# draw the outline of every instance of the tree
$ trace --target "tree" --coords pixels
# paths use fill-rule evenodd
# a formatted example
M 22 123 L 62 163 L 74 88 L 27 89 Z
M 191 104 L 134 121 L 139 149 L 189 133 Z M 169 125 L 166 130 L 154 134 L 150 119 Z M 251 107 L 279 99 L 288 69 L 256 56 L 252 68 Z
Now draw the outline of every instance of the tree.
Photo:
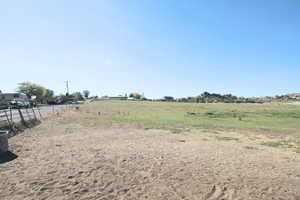
M 53 91 L 49 89 L 44 89 L 43 92 L 42 101 L 43 103 L 47 103 L 51 101 L 53 101 L 54 95 L 54 91 Z
M 87 99 L 89 96 L 90 95 L 90 91 L 88 90 L 84 90 L 83 92 L 83 96 Z
M 136 99 L 142 99 L 143 96 L 141 94 L 137 93 L 131 93 L 129 97 Z
M 164 101 L 174 101 L 175 100 L 174 97 L 170 96 L 164 96 L 163 100 L 164 98 Z
M 79 92 L 73 92 L 75 93 L 71 93 L 73 94 L 71 95 L 75 101 L 80 101 L 84 99 L 81 93 Z
M 24 82 L 17 84 L 19 85 L 17 89 L 18 92 L 26 94 L 30 99 L 32 96 L 36 96 L 37 101 L 41 102 L 42 103 L 47 103 L 53 99 L 54 92 L 51 90 L 37 84 L 36 84 L 29 82 Z
M 66 94 L 62 94 L 57 97 L 57 102 L 60 103 L 65 103 L 69 101 L 70 99 L 70 97 L 65 95 Z
M 43 89 L 45 89 L 41 86 L 30 82 L 22 82 L 21 84 L 20 82 L 17 90 L 18 92 L 26 94 L 30 99 L 31 96 L 35 96 L 38 98 L 36 99 L 41 99 L 43 95 Z

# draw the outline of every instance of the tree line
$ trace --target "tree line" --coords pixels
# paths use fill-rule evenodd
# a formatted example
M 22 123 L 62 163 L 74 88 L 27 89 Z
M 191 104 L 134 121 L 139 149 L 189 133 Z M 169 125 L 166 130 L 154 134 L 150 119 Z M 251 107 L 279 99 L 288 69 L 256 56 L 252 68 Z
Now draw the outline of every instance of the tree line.
M 265 97 L 241 97 L 235 96 L 231 94 L 227 94 L 221 95 L 223 94 L 205 92 L 197 96 L 192 97 L 180 98 L 176 99 L 173 97 L 169 96 L 165 96 L 161 101 L 172 101 L 183 102 L 204 103 L 256 103 L 277 102 L 285 102 L 296 101 L 300 101 L 300 94 L 283 95 L 279 96 L 279 95 L 272 97 L 269 96 Z
M 82 92 L 74 92 L 70 94 L 61 94 L 57 96 L 55 96 L 54 91 L 50 89 L 44 87 L 38 84 L 33 83 L 29 82 L 23 82 L 18 84 L 17 91 L 18 92 L 26 94 L 28 98 L 35 98 L 37 102 L 38 102 L 46 104 L 53 103 L 64 103 L 68 101 L 81 101 L 85 99 L 89 98 L 90 93 L 87 89 Z
M 262 103 L 265 101 L 261 98 L 257 98 L 253 97 L 254 98 L 241 97 L 235 96 L 231 94 L 223 94 L 225 95 L 215 93 L 203 92 L 203 93 L 197 96 L 180 98 L 175 98 L 171 96 L 164 96 L 163 98 L 154 100 L 148 99 L 143 95 L 138 93 L 132 93 L 128 96 L 130 97 L 139 100 L 164 101 L 171 102 L 181 102 L 200 103 Z
M 179 98 L 175 98 L 171 96 L 166 96 L 161 99 L 157 99 L 154 101 L 168 101 L 170 102 L 175 101 L 180 102 L 203 103 L 259 103 L 279 101 L 283 101 L 300 100 L 300 93 L 298 99 L 294 99 L 296 98 L 288 95 L 277 96 L 271 97 L 264 97 L 260 98 L 256 97 L 240 97 L 230 94 L 222 94 L 214 93 L 204 92 L 198 96 Z M 18 84 L 17 91 L 26 94 L 30 98 L 35 97 L 37 102 L 44 103 L 64 103 L 70 101 L 81 101 L 89 98 L 90 94 L 89 90 L 85 90 L 81 92 L 77 91 L 70 94 L 62 94 L 55 96 L 53 90 L 49 89 L 37 84 L 29 82 L 23 82 Z M 131 93 L 128 97 L 138 100 L 151 100 L 146 98 L 143 94 L 137 93 Z
M 197 96 L 193 97 L 181 98 L 177 99 L 178 102 L 187 102 L 206 103 L 263 103 L 263 99 L 254 97 L 250 98 L 246 97 L 241 97 L 235 96 L 231 94 L 224 94 L 224 95 L 216 93 L 203 92 L 203 93 Z

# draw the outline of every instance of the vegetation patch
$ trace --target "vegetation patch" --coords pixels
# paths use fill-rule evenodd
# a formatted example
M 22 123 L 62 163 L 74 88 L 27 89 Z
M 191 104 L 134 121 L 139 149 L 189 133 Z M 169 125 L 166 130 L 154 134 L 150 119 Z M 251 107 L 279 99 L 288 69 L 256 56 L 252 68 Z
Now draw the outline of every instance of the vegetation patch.
M 290 141 L 284 140 L 280 140 L 278 141 L 272 141 L 262 142 L 261 145 L 263 145 L 271 147 L 277 147 L 292 148 L 294 146 Z
M 247 146 L 244 148 L 251 150 L 258 150 L 258 148 L 253 146 Z
M 174 128 L 170 129 L 171 132 L 175 134 L 177 134 L 190 131 L 190 129 L 180 128 Z
M 170 130 L 173 134 L 178 134 L 184 131 L 182 129 L 178 129 L 175 128 Z
M 286 140 L 282 140 L 278 141 L 275 141 L 263 142 L 260 144 L 272 147 L 290 148 L 293 148 L 296 153 L 300 153 L 300 141 Z
M 122 125 L 123 124 L 139 124 L 147 129 L 160 129 L 169 130 L 176 133 L 184 132 L 188 129 L 193 129 L 204 130 L 208 132 L 216 131 L 220 130 L 224 131 L 233 130 L 253 130 L 260 131 L 265 130 L 283 132 L 299 132 L 300 128 L 300 124 L 296 113 L 300 113 L 300 106 L 277 104 L 212 104 L 190 103 L 165 102 L 129 101 L 105 100 L 107 101 L 97 101 L 81 105 L 79 110 L 74 110 L 74 115 L 68 117 L 63 123 L 79 123 L 83 125 L 89 125 L 93 124 L 98 126 L 114 124 Z
M 300 153 L 300 141 L 299 140 L 295 142 L 296 148 L 295 152 L 298 153 Z
M 285 118 L 283 117 L 290 118 L 298 118 L 299 120 L 300 116 L 300 113 L 298 112 L 289 111 L 291 112 L 284 112 L 272 111 L 267 113 L 270 117 L 277 118 Z
M 216 139 L 222 141 L 239 141 L 239 139 L 237 138 L 232 137 L 220 136 L 215 136 Z

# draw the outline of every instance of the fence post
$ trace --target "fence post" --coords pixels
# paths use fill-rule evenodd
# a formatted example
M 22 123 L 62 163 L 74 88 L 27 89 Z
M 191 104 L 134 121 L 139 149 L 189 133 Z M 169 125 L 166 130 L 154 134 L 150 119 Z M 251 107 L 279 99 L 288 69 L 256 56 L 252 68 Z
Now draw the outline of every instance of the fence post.
M 10 113 L 10 120 L 13 121 L 12 115 L 12 111 L 11 107 L 9 107 Z
M 10 121 L 6 110 L 4 110 L 5 116 L 7 120 L 7 121 L 10 125 Z
M 42 119 L 42 117 L 39 107 L 37 107 L 37 109 L 41 119 Z
M 25 121 L 22 113 L 19 107 L 18 110 L 21 120 L 21 123 L 25 126 L 26 126 L 26 122 Z
M 26 110 L 28 120 L 31 120 L 31 117 L 30 112 L 29 114 L 27 107 Z
M 32 110 L 32 111 L 34 115 L 35 120 L 37 120 L 37 118 L 33 107 Z
M 11 121 L 10 120 L 6 111 L 6 109 L 4 112 L 9 126 L 10 130 L 13 130 L 13 122 Z

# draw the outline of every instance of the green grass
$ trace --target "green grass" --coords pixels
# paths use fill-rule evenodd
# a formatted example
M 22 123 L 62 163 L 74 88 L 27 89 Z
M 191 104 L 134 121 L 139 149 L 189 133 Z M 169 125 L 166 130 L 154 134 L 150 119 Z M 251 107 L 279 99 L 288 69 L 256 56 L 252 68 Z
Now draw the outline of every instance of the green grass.
M 290 148 L 294 149 L 296 153 L 300 153 L 300 141 L 296 140 L 277 140 L 279 141 L 274 141 L 262 142 L 261 145 L 269 146 L 270 147 L 274 147 L 279 148 L 277 147 L 284 148 Z
M 62 123 L 78 123 L 91 126 L 110 126 L 116 124 L 120 125 L 125 124 L 140 125 L 147 129 L 162 129 L 173 130 L 177 133 L 181 132 L 187 129 L 198 129 L 211 131 L 226 130 L 250 130 L 263 131 L 292 132 L 300 132 L 300 106 L 283 104 L 199 104 L 195 103 L 155 102 L 111 101 L 99 101 L 86 104 L 80 106 L 80 110 L 76 111 L 81 116 L 75 115 L 65 119 Z M 99 117 L 97 112 L 102 112 Z

